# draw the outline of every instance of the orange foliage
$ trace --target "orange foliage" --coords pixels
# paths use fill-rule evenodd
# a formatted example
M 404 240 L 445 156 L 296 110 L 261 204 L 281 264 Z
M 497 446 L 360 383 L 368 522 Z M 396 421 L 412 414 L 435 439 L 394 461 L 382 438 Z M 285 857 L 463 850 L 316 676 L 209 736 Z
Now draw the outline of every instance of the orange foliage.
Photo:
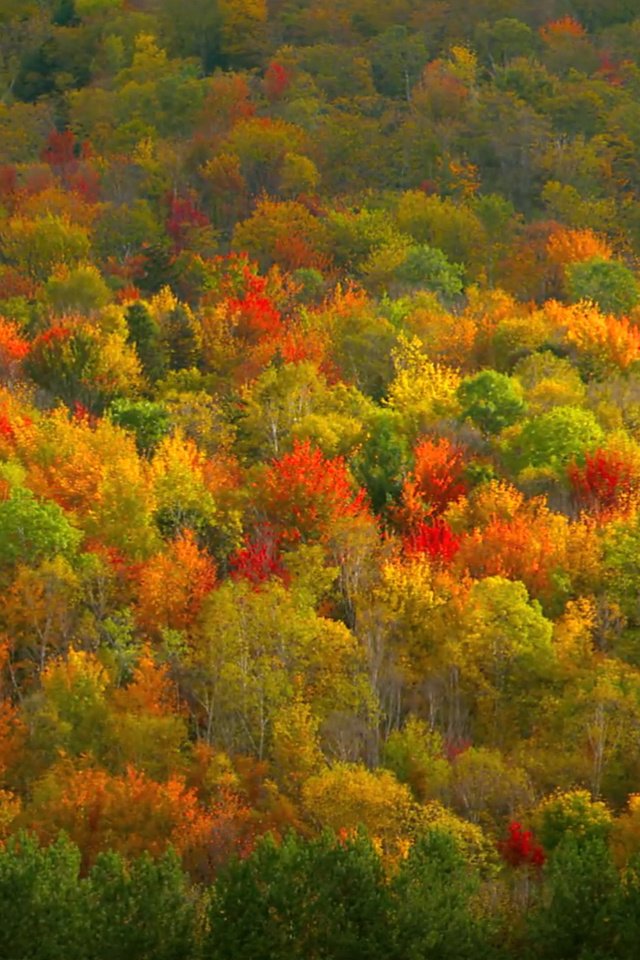
M 320 450 L 307 441 L 295 441 L 293 451 L 274 461 L 265 471 L 262 496 L 269 516 L 274 526 L 282 528 L 283 539 L 295 541 L 301 539 L 323 539 L 330 535 L 330 528 L 337 521 L 343 518 L 366 517 L 370 515 L 364 489 L 355 490 L 343 457 L 327 459 Z
M 96 448 L 93 438 L 93 425 L 87 418 L 74 418 L 71 422 L 63 410 L 54 413 L 49 420 L 45 431 L 40 432 L 38 436 L 28 437 L 20 446 L 22 454 L 30 461 L 29 486 L 38 495 L 55 500 L 64 510 L 81 512 L 94 509 L 101 498 L 100 488 L 105 474 L 105 466 L 101 449 Z
M 115 705 L 129 712 L 139 715 L 165 716 L 169 710 L 175 712 L 177 708 L 177 691 L 169 676 L 169 666 L 156 664 L 147 648 L 142 654 L 135 668 L 131 682 L 125 687 L 116 689 L 113 694 L 113 700 Z
M 29 351 L 29 342 L 22 337 L 16 324 L 0 316 L 0 377 L 10 379 L 16 375 L 20 363 L 27 355 Z
M 160 784 L 130 767 L 119 777 L 99 769 L 76 769 L 69 763 L 63 762 L 51 771 L 35 788 L 33 801 L 23 814 L 23 825 L 32 830 L 48 843 L 63 829 L 81 849 L 84 869 L 89 867 L 101 851 L 115 850 L 127 857 L 137 856 L 146 851 L 155 856 L 161 855 L 172 845 L 180 855 L 188 856 L 209 841 L 214 817 L 200 806 L 195 791 L 186 787 L 183 778 L 175 776 Z
M 607 260 L 613 258 L 613 250 L 605 239 L 589 229 L 576 229 L 560 228 L 550 234 L 547 243 L 547 251 L 550 261 L 563 267 L 571 263 L 585 261 L 596 257 Z
M 498 267 L 499 282 L 508 291 L 523 299 L 530 299 L 539 302 L 561 294 L 563 287 L 563 273 L 560 265 L 549 253 L 550 242 L 557 232 L 562 232 L 562 227 L 555 221 L 540 221 L 528 225 Z
M 576 38 L 582 38 L 586 37 L 586 30 L 576 18 L 566 16 L 550 22 L 540 28 L 540 35 L 545 43 L 552 44 L 555 40 L 573 37 Z
M 204 105 L 198 133 L 200 137 L 214 138 L 220 137 L 228 132 L 238 121 L 252 116 L 255 112 L 255 108 L 250 99 L 251 94 L 246 78 L 240 74 L 218 72 L 209 81 L 209 93 Z
M 640 330 L 624 317 L 619 318 L 601 313 L 595 305 L 583 302 L 568 307 L 553 302 L 545 305 L 545 313 L 559 331 L 564 328 L 566 341 L 577 349 L 578 353 L 585 358 L 605 368 L 616 368 L 624 370 L 640 359 Z
M 467 488 L 464 478 L 464 452 L 445 438 L 423 440 L 416 446 L 414 469 L 404 482 L 402 492 L 402 504 L 398 512 L 398 518 L 402 524 L 409 528 L 419 524 L 429 517 L 433 517 L 443 512 L 449 504 L 464 496 Z
M 9 684 L 8 670 L 11 653 L 11 645 L 8 639 L 0 639 L 0 778 L 8 770 L 10 770 L 23 754 L 24 746 L 27 736 L 27 729 L 16 708 L 5 694 L 3 688 Z
M 191 625 L 198 614 L 205 598 L 215 586 L 216 578 L 215 565 L 207 553 L 199 548 L 192 531 L 187 530 L 171 543 L 165 552 L 157 554 L 142 566 L 136 613 L 136 618 L 140 628 L 150 635 L 157 635 L 163 628 L 184 629 Z
M 532 500 L 520 513 L 509 519 L 494 517 L 483 528 L 477 528 L 462 537 L 455 565 L 477 579 L 492 576 L 499 576 L 523 582 L 532 596 L 540 598 L 549 596 L 554 590 L 552 574 L 567 567 L 567 523 L 566 519 L 547 510 L 541 503 Z

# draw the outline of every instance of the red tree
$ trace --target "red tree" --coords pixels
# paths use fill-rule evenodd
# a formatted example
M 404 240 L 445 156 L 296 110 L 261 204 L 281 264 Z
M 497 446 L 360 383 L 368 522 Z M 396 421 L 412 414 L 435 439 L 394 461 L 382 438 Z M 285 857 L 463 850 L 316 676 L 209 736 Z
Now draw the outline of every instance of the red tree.
M 592 454 L 587 455 L 584 465 L 570 464 L 567 471 L 573 493 L 579 506 L 596 513 L 604 513 L 620 507 L 629 501 L 630 496 L 637 490 L 640 479 L 638 467 L 616 451 L 598 449 Z
M 425 554 L 435 561 L 449 563 L 460 549 L 461 538 L 453 532 L 449 524 L 439 517 L 434 523 L 421 523 L 411 534 L 404 538 L 403 544 L 405 553 L 410 556 Z
M 355 489 L 343 457 L 327 459 L 322 452 L 308 441 L 302 442 L 296 441 L 293 450 L 271 464 L 266 470 L 263 488 L 263 497 L 269 517 L 281 527 L 283 541 L 326 539 L 333 524 L 343 518 L 368 516 L 369 512 L 365 489 Z
M 402 506 L 400 510 L 400 521 L 410 528 L 421 523 L 428 517 L 436 516 L 444 511 L 448 505 L 466 494 L 467 488 L 464 476 L 464 452 L 445 438 L 423 440 L 415 448 L 415 467 L 404 483 L 402 494 Z
M 542 846 L 536 842 L 531 831 L 523 829 L 520 823 L 514 821 L 509 824 L 507 839 L 498 844 L 499 850 L 505 862 L 515 868 L 526 866 L 542 867 L 546 858 Z

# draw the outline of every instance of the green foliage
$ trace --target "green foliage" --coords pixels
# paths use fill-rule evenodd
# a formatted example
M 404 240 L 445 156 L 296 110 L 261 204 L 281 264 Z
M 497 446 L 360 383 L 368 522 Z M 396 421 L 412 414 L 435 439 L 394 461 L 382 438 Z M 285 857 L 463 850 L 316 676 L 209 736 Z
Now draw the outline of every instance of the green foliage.
M 567 285 L 570 296 L 573 302 L 585 299 L 594 301 L 604 313 L 625 314 L 640 303 L 640 284 L 634 273 L 621 262 L 594 258 L 570 265 L 567 272 Z
M 586 453 L 595 449 L 602 442 L 604 435 L 603 431 L 595 417 L 590 411 L 570 406 L 559 406 L 533 419 L 525 420 L 517 433 L 505 441 L 505 453 L 508 460 L 515 468 L 521 470 L 527 467 L 546 467 L 556 471 L 562 470 L 574 459 L 580 462 Z
M 461 419 L 470 419 L 484 434 L 497 434 L 520 419 L 526 409 L 519 383 L 506 375 L 493 370 L 486 370 L 464 380 L 458 389 L 457 394 L 461 409 Z
M 464 267 L 459 264 L 451 264 L 440 250 L 423 245 L 410 248 L 404 260 L 396 270 L 395 275 L 400 284 L 419 289 L 426 289 L 437 294 L 444 303 L 450 303 L 462 294 L 463 286 Z
M 147 957 L 156 960 L 179 960 L 194 957 L 198 931 L 196 894 L 190 890 L 178 857 L 171 850 L 155 862 L 147 854 L 127 865 L 117 853 L 100 854 L 92 868 L 84 893 L 89 927 L 83 946 L 87 960 L 130 960 L 134 957 Z
M 74 527 L 61 508 L 51 501 L 38 500 L 30 491 L 20 487 L 15 487 L 8 498 L 0 501 L 0 562 L 4 565 L 13 565 L 19 563 L 34 564 L 43 558 L 52 557 L 58 554 L 69 555 L 73 554 L 81 541 L 81 532 Z
M 389 950 L 388 894 L 383 879 L 381 863 L 369 841 L 361 836 L 341 842 L 328 832 L 312 842 L 302 842 L 291 834 L 278 846 L 270 836 L 263 840 L 249 860 L 232 862 L 218 878 L 209 914 L 210 932 L 205 948 L 207 956 L 221 960 L 250 957 L 266 960 L 313 960 L 328 956 L 340 960 L 364 960 L 380 950 L 386 956 Z
M 567 836 L 556 849 L 548 867 L 546 890 L 548 901 L 532 913 L 529 922 L 530 936 L 532 944 L 531 956 L 547 960 L 564 960 L 567 956 L 585 960 L 604 960 L 618 955 L 616 947 L 617 932 L 612 923 L 620 882 L 607 847 L 601 839 L 592 837 L 581 841 L 574 836 Z
M 145 374 L 152 383 L 161 378 L 165 370 L 167 359 L 161 337 L 159 326 L 143 302 L 137 301 L 128 307 L 126 316 L 129 341 L 134 344 L 139 359 Z
M 87 932 L 87 918 L 79 883 L 80 851 L 62 835 L 50 847 L 41 847 L 35 838 L 23 832 L 9 839 L 0 850 L 0 914 L 3 919 L 0 925 L 0 951 L 3 957 L 36 960 L 59 960 L 63 957 L 73 960 L 83 955 L 81 947 Z
M 145 400 L 133 401 L 122 398 L 113 402 L 109 407 L 108 414 L 112 422 L 133 433 L 135 437 L 138 450 L 144 454 L 151 454 L 159 443 L 170 431 L 170 417 L 166 407 L 162 404 Z
M 492 940 L 490 927 L 475 914 L 474 900 L 479 890 L 479 878 L 468 866 L 452 838 L 439 830 L 435 829 L 428 832 L 414 844 L 392 883 L 392 894 L 395 908 L 393 934 L 395 953 L 401 957 L 410 957 L 420 960 L 435 956 L 448 960 L 475 960 L 480 956 L 488 958 L 499 957 L 500 953 Z

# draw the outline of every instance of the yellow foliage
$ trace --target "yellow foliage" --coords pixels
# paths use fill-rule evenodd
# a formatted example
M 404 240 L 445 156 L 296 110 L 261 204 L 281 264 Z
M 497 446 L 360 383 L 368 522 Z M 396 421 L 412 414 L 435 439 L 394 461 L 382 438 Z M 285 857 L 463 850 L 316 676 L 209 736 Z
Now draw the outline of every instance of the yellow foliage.
M 407 786 L 399 783 L 389 771 L 381 770 L 371 771 L 358 764 L 339 763 L 329 769 L 309 778 L 304 784 L 302 790 L 303 806 L 310 817 L 320 828 L 329 827 L 336 831 L 352 831 L 363 825 L 370 834 L 379 837 L 385 846 L 394 844 L 398 840 L 415 834 L 417 807 Z
M 456 392 L 461 381 L 459 372 L 443 365 L 434 363 L 428 358 L 418 337 L 409 338 L 400 334 L 397 347 L 393 351 L 393 360 L 395 368 L 395 376 L 389 388 L 387 404 L 415 423 L 419 433 L 427 425 L 443 417 L 454 416 L 459 408 Z
M 554 645 L 560 662 L 569 667 L 576 667 L 589 664 L 594 658 L 593 633 L 598 617 L 594 597 L 580 597 L 567 603 L 564 614 L 554 623 Z

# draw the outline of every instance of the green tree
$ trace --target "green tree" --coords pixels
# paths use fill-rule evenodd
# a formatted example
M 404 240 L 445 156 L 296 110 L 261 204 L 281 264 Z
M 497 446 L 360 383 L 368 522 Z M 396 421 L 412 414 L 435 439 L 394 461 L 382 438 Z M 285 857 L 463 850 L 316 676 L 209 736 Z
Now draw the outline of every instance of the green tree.
M 290 834 L 279 847 L 270 835 L 261 841 L 252 856 L 242 861 L 236 860 L 223 869 L 215 884 L 209 915 L 210 931 L 205 948 L 206 955 L 214 960 L 317 960 L 327 957 L 337 960 L 366 960 L 373 956 L 389 956 L 388 895 L 381 862 L 369 841 L 360 836 L 341 841 L 328 832 L 317 839 L 306 842 Z
M 429 831 L 414 844 L 392 883 L 393 927 L 394 955 L 413 960 L 476 960 L 480 957 L 490 959 L 501 955 L 492 941 L 492 929 L 477 913 L 474 902 L 480 887 L 478 875 L 470 869 L 453 838 L 440 830 L 435 829 Z
M 148 455 L 152 453 L 163 437 L 169 433 L 171 428 L 169 412 L 164 404 L 145 400 L 135 401 L 124 398 L 120 398 L 113 402 L 108 409 L 108 414 L 113 423 L 134 434 L 138 451 L 142 454 Z
M 38 500 L 30 491 L 16 484 L 11 491 L 10 496 L 0 502 L 0 564 L 11 565 L 18 563 L 34 564 L 42 559 L 60 554 L 72 554 L 77 548 L 81 540 L 81 533 L 72 524 L 62 509 L 54 502 Z
M 159 325 L 145 304 L 141 301 L 136 301 L 127 308 L 126 318 L 128 330 L 128 341 L 134 345 L 145 375 L 152 383 L 161 378 L 166 369 L 167 359 L 163 346 Z
M 80 855 L 78 848 L 62 835 L 49 847 L 41 847 L 35 838 L 24 832 L 10 838 L 0 849 L 0 953 L 3 957 L 30 960 L 78 960 L 85 955 L 83 947 L 87 931 L 87 918 L 79 879 Z
M 523 415 L 525 408 L 522 389 L 519 383 L 508 376 L 493 370 L 485 370 L 462 381 L 457 391 L 457 395 L 461 408 L 460 419 L 469 419 L 485 434 L 496 434 L 517 421 Z
M 596 258 L 571 264 L 567 269 L 567 285 L 570 297 L 573 302 L 585 299 L 594 301 L 603 312 L 617 314 L 627 313 L 640 303 L 640 283 L 634 273 L 620 261 Z
M 580 839 L 575 836 L 567 835 L 555 851 L 545 872 L 545 896 L 539 907 L 532 912 L 528 921 L 531 956 L 543 960 L 565 960 L 569 957 L 579 960 L 606 960 L 618 956 L 616 945 L 618 932 L 612 922 L 615 917 L 615 905 L 619 895 L 620 881 L 608 848 L 603 840 L 593 837 Z
M 90 872 L 85 893 L 89 929 L 83 946 L 85 960 L 131 960 L 144 957 L 150 960 L 191 960 L 195 957 L 198 899 L 181 867 L 179 858 L 172 850 L 155 861 L 147 853 L 127 864 L 117 853 L 100 854 Z
M 568 463 L 575 459 L 580 461 L 587 452 L 596 448 L 602 443 L 604 435 L 603 430 L 594 416 L 590 411 L 570 406 L 558 406 L 534 418 L 525 420 L 520 430 L 505 440 L 504 448 L 507 461 L 517 469 L 521 470 L 527 467 L 544 467 L 556 472 L 564 471 Z

